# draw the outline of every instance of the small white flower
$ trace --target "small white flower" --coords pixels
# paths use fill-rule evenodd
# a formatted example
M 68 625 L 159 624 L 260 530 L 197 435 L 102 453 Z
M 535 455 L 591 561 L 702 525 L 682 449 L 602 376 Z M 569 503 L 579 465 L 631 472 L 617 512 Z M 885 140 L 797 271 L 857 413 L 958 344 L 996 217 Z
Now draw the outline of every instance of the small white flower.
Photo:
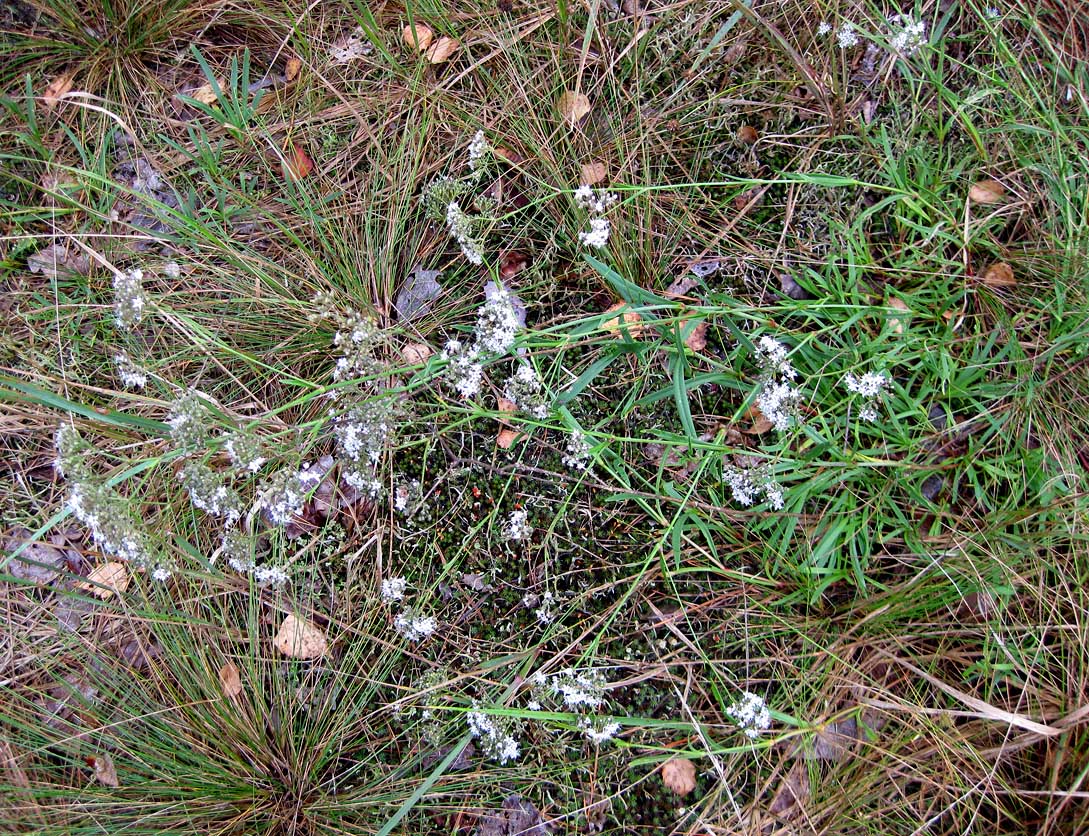
M 787 358 L 788 348 L 782 343 L 769 336 L 765 335 L 756 342 L 757 361 L 763 370 L 780 375 L 787 379 L 795 379 L 796 371 Z
M 520 755 L 520 745 L 513 733 L 512 723 L 508 718 L 488 715 L 477 708 L 465 714 L 470 733 L 479 740 L 486 755 L 502 765 L 517 760 Z
M 817 35 L 821 37 L 827 36 L 832 32 L 833 28 L 831 24 L 826 21 L 821 21 L 818 27 L 817 31 Z
M 763 387 L 756 399 L 756 404 L 765 418 L 772 423 L 776 430 L 780 432 L 785 432 L 791 427 L 801 398 L 801 392 L 788 383 L 780 381 L 768 381 Z
M 741 698 L 726 709 L 726 713 L 730 715 L 747 736 L 754 739 L 759 736 L 759 732 L 771 728 L 772 719 L 766 703 L 762 697 L 751 692 L 742 692 Z
M 612 739 L 622 728 L 619 722 L 606 720 L 605 718 L 593 718 L 584 716 L 579 719 L 578 726 L 590 741 L 599 745 Z
M 394 618 L 394 628 L 405 639 L 412 642 L 417 642 L 432 635 L 437 629 L 438 623 L 434 617 L 420 615 L 410 608 L 402 611 Z
M 147 382 L 147 373 L 131 360 L 128 354 L 120 350 L 113 358 L 118 377 L 124 386 L 135 389 L 143 389 Z
M 446 218 L 449 233 L 459 244 L 466 259 L 475 266 L 483 263 L 483 255 L 480 248 L 480 244 L 476 237 L 472 218 L 462 210 L 457 201 L 453 201 L 447 205 Z
M 482 130 L 478 130 L 469 145 L 468 150 L 468 161 L 470 169 L 475 173 L 481 171 L 484 167 L 486 163 L 487 157 L 491 150 L 491 147 L 487 141 Z
M 915 20 L 908 15 L 896 14 L 889 17 L 890 33 L 890 47 L 896 52 L 906 56 L 910 56 L 920 49 L 926 42 L 925 31 L 925 22 L 921 20 Z
M 157 566 L 152 570 L 151 575 L 154 580 L 160 582 L 165 581 L 171 577 L 172 573 L 169 569 L 161 566 Z
M 595 218 L 590 220 L 590 231 L 580 231 L 578 237 L 581 244 L 591 247 L 598 248 L 603 248 L 607 245 L 609 237 L 610 229 L 609 221 L 604 218 Z
M 506 538 L 511 541 L 522 541 L 530 538 L 533 532 L 533 528 L 528 523 L 528 512 L 524 510 L 520 509 L 515 511 L 510 515 L 505 531 Z
M 163 268 L 163 275 L 170 279 L 178 279 L 181 274 L 181 269 L 179 265 L 176 261 L 170 261 L 165 264 Z
M 271 586 L 276 587 L 285 585 L 289 579 L 287 572 L 282 567 L 268 566 L 253 567 L 253 576 L 256 582 L 260 586 Z
M 580 430 L 574 429 L 568 439 L 565 453 L 561 458 L 561 463 L 566 467 L 573 470 L 585 470 L 590 459 L 591 444 L 584 434 Z
M 840 48 L 847 49 L 856 46 L 860 41 L 859 37 L 855 31 L 854 24 L 848 21 L 844 21 L 841 25 L 837 33 L 837 42 Z
M 403 577 L 384 578 L 381 584 L 380 590 L 380 594 L 383 601 L 388 604 L 402 600 L 405 596 L 408 586 L 407 580 Z
M 136 267 L 127 271 L 115 273 L 113 284 L 115 321 L 118 328 L 129 330 L 140 324 L 150 304 L 149 299 L 143 287 L 143 272 Z
M 843 379 L 843 384 L 848 391 L 866 398 L 875 398 L 881 396 L 889 384 L 889 380 L 883 373 L 867 372 L 860 377 L 850 373 L 846 374 Z

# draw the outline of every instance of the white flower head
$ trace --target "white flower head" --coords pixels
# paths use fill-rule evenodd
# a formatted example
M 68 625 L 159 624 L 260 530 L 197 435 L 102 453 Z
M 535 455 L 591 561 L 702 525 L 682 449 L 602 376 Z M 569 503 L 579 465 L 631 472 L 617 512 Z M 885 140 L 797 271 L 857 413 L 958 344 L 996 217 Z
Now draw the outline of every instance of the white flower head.
M 492 149 L 485 136 L 483 130 L 478 130 L 471 141 L 468 147 L 468 161 L 469 167 L 474 174 L 478 173 L 484 169 L 487 163 L 488 156 Z
M 457 201 L 453 201 L 448 204 L 446 212 L 446 221 L 449 233 L 459 244 L 465 257 L 471 264 L 478 265 L 483 264 L 483 255 L 480 242 L 477 237 L 473 218 L 462 210 Z
M 892 50 L 906 57 L 915 53 L 927 42 L 925 31 L 926 26 L 924 21 L 913 19 L 910 15 L 894 14 L 889 19 L 890 32 L 889 43 Z
M 149 298 L 143 286 L 144 272 L 136 267 L 126 271 L 115 273 L 113 283 L 115 320 L 117 327 L 126 330 L 134 328 L 141 323 L 150 304 Z
M 761 731 L 770 729 L 772 721 L 771 714 L 764 699 L 756 694 L 747 691 L 742 693 L 741 698 L 726 709 L 726 713 L 730 715 L 742 730 L 746 736 L 755 739 Z
M 404 598 L 408 587 L 408 581 L 403 577 L 384 578 L 379 589 L 382 601 L 388 604 L 400 601 Z
M 479 741 L 485 754 L 502 765 L 515 761 L 520 757 L 520 745 L 515 735 L 516 725 L 511 718 L 490 715 L 480 710 L 478 706 L 474 706 L 474 710 L 467 712 L 466 718 L 470 733 Z
M 504 531 L 506 538 L 510 541 L 517 542 L 529 539 L 532 535 L 533 529 L 528 522 L 528 512 L 523 509 L 519 509 L 511 513 Z
M 147 372 L 135 363 L 125 351 L 118 351 L 113 358 L 118 377 L 124 386 L 131 389 L 142 389 L 147 385 Z
M 585 735 L 587 739 L 598 745 L 613 739 L 622 728 L 620 723 L 606 718 L 584 716 L 579 718 L 578 727 Z
M 849 21 L 844 21 L 839 28 L 837 32 L 837 43 L 841 49 L 847 49 L 855 46 L 859 44 L 860 40 L 853 23 Z
M 394 629 L 405 639 L 412 642 L 418 642 L 434 633 L 438 627 L 437 621 L 434 617 L 421 615 L 411 608 L 407 608 L 399 613 L 394 620 Z
M 605 247 L 608 242 L 610 231 L 609 221 L 604 218 L 594 218 L 590 220 L 590 229 L 587 231 L 580 231 L 578 235 L 579 241 L 583 245 L 599 249 Z
M 826 21 L 821 21 L 817 29 L 817 36 L 824 37 L 830 34 L 833 30 L 832 25 Z

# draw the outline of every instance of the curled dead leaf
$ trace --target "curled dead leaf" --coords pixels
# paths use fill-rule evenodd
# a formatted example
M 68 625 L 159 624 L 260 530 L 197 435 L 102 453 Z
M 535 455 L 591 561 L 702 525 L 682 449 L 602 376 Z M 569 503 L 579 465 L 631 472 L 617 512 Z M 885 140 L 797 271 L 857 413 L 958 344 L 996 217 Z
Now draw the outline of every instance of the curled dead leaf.
M 424 55 L 431 64 L 439 64 L 448 61 L 460 47 L 460 43 L 455 39 L 447 36 L 443 36 L 429 46 Z
M 236 665 L 228 661 L 219 668 L 218 675 L 219 679 L 224 695 L 229 698 L 235 697 L 242 693 L 243 687 L 239 670 Z
M 746 412 L 746 417 L 751 420 L 751 424 L 750 428 L 741 430 L 742 433 L 749 435 L 759 435 L 768 432 L 774 425 L 771 421 L 767 419 L 757 405 L 753 404 Z
M 402 35 L 405 44 L 422 52 L 426 50 L 431 46 L 434 36 L 433 31 L 428 26 L 421 24 L 410 25 L 404 27 Z
M 104 600 L 115 594 L 122 594 L 127 588 L 131 579 L 125 565 L 119 562 L 109 562 L 94 569 L 88 576 L 86 581 L 80 583 L 78 587 L 81 591 L 87 592 L 99 598 Z
M 401 352 L 401 359 L 408 365 L 419 365 L 424 363 L 429 357 L 433 355 L 434 351 L 430 346 L 424 343 L 418 343 L 412 342 L 405 345 Z
M 583 164 L 580 167 L 581 183 L 587 185 L 593 185 L 606 179 L 607 175 L 607 166 L 602 162 L 596 161 Z
M 990 179 L 986 179 L 975 182 L 970 188 L 968 196 L 970 201 L 977 204 L 988 205 L 1000 202 L 1004 197 L 1006 191 L 1004 186 L 996 180 Z
M 641 324 L 642 318 L 639 313 L 631 310 L 626 302 L 620 302 L 609 307 L 604 313 L 616 313 L 617 315 L 603 320 L 602 329 L 616 336 L 620 336 L 626 333 L 634 337 L 641 336 L 646 330 L 646 326 Z
M 791 768 L 782 779 L 770 805 L 769 812 L 773 815 L 779 816 L 789 821 L 799 816 L 810 796 L 810 782 L 808 768 L 804 760 L 795 760 Z
M 666 787 L 679 796 L 687 795 L 695 789 L 696 783 L 696 773 L 695 766 L 690 760 L 683 758 L 673 758 L 664 763 L 661 768 L 662 780 Z
M 591 110 L 591 104 L 589 99 L 584 93 L 573 91 L 565 91 L 558 99 L 556 103 L 556 110 L 563 120 L 573 127 L 577 125 Z
M 211 105 L 217 101 L 218 97 L 212 85 L 209 83 L 188 91 L 183 91 L 182 95 L 192 99 L 202 104 Z M 217 82 L 222 90 L 223 81 L 217 78 Z
M 514 165 L 520 164 L 526 161 L 526 157 L 514 150 L 503 146 L 498 146 L 492 149 L 494 155 Z
M 67 73 L 56 77 L 49 83 L 42 95 L 42 102 L 43 106 L 49 109 L 60 103 L 62 97 L 72 89 L 75 73 Z
M 989 287 L 998 288 L 1011 287 L 1016 286 L 1016 278 L 1011 266 L 1005 262 L 997 262 L 989 266 L 982 275 L 982 282 Z
M 283 622 L 273 642 L 277 650 L 288 657 L 306 660 L 316 658 L 325 654 L 327 647 L 326 637 L 323 631 L 313 623 L 305 619 L 301 619 L 292 614 L 287 616 Z
M 499 397 L 497 400 L 498 411 L 505 414 L 513 414 L 517 411 L 517 407 L 516 403 L 504 397 Z
M 293 81 L 298 75 L 302 66 L 302 60 L 293 56 L 287 60 L 285 70 L 285 80 L 289 82 Z
M 697 352 L 701 351 L 706 347 L 708 324 L 705 320 L 700 320 L 695 326 L 688 330 L 689 324 L 685 323 L 683 327 L 688 331 L 684 339 L 685 345 L 691 350 Z
M 747 145 L 753 145 L 758 141 L 759 137 L 758 131 L 751 125 L 744 125 L 739 128 L 737 136 L 739 141 Z
M 103 785 L 116 788 L 119 784 L 115 766 L 111 756 L 105 753 L 100 753 L 88 758 L 94 770 L 95 778 Z

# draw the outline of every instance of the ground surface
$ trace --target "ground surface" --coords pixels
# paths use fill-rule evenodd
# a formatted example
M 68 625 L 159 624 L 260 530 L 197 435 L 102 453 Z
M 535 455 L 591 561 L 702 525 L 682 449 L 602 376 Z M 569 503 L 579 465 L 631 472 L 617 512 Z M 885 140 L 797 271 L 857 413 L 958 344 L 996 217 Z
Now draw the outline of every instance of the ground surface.
M 183 834 L 914 833 L 1072 834 L 1089 830 L 1089 567 L 1086 516 L 1089 217 L 1089 47 L 1085 21 L 1056 2 L 810 5 L 798 2 L 301 4 L 5 0 L 0 19 L 0 358 L 3 453 L 0 666 L 0 816 L 18 832 Z

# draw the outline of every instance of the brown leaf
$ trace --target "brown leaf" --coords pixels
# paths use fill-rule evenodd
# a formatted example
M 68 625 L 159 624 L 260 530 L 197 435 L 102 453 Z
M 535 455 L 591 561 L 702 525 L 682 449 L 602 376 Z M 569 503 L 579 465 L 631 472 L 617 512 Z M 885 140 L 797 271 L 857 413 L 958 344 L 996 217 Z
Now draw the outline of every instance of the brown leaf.
M 503 427 L 497 435 L 496 444 L 501 449 L 509 449 L 521 435 L 521 433 L 508 427 Z
M 87 592 L 103 600 L 108 598 L 115 594 L 122 594 L 127 588 L 130 581 L 130 576 L 125 565 L 120 562 L 109 562 L 96 568 L 88 575 L 87 580 L 77 585 L 80 591 Z
M 61 98 L 72 89 L 75 73 L 67 73 L 56 77 L 49 83 L 42 95 L 42 103 L 45 108 L 50 109 L 60 103 Z
M 747 145 L 753 145 L 759 140 L 759 134 L 755 127 L 748 125 L 743 125 L 738 131 L 737 137 L 740 142 Z
M 448 61 L 451 57 L 460 47 L 460 43 L 456 39 L 446 36 L 442 36 L 436 41 L 426 50 L 425 55 L 426 59 L 432 64 L 439 64 Z
M 206 105 L 212 105 L 219 99 L 210 82 L 190 91 L 183 91 L 183 95 L 196 101 Z M 217 78 L 217 82 L 222 90 L 223 80 Z
M 661 768 L 662 780 L 666 787 L 679 796 L 687 795 L 695 789 L 696 783 L 696 773 L 695 766 L 690 760 L 683 758 L 673 758 L 664 763 Z
M 511 279 L 528 265 L 528 257 L 525 253 L 515 250 L 511 250 L 503 253 L 500 259 L 500 278 L 505 281 Z
M 514 165 L 520 164 L 526 161 L 526 157 L 518 152 L 506 147 L 498 146 L 493 149 L 494 155 Z
M 429 357 L 433 355 L 434 351 L 430 346 L 424 343 L 409 342 L 401 349 L 401 359 L 408 365 L 419 365 L 424 363 Z
M 326 637 L 323 631 L 310 621 L 298 618 L 293 614 L 286 617 L 273 641 L 277 650 L 288 657 L 307 660 L 317 658 L 325 654 L 327 647 Z
M 218 675 L 224 695 L 229 698 L 235 697 L 241 694 L 243 690 L 243 685 L 240 676 L 239 669 L 232 662 L 228 661 L 219 668 Z
M 28 257 L 27 266 L 31 273 L 39 273 L 48 278 L 54 278 L 61 274 L 72 273 L 85 276 L 89 273 L 90 267 L 89 257 L 74 248 L 68 249 L 55 244 L 51 244 L 40 251 Z
M 626 302 L 620 302 L 609 307 L 604 313 L 617 313 L 617 315 L 603 321 L 602 329 L 616 336 L 620 336 L 625 332 L 634 337 L 642 335 L 647 328 L 641 324 L 641 314 L 631 310 Z
M 1010 265 L 1005 262 L 998 262 L 989 266 L 982 275 L 982 280 L 985 285 L 995 288 L 1003 288 L 1016 286 L 1016 278 Z
M 302 60 L 293 56 L 287 60 L 285 70 L 285 80 L 289 82 L 293 81 L 298 75 L 302 66 Z
M 286 152 L 283 164 L 285 178 L 293 181 L 297 181 L 310 174 L 314 169 L 314 163 L 302 147 L 292 142 Z
M 505 414 L 512 414 L 517 411 L 517 407 L 516 403 L 504 397 L 499 397 L 497 400 L 498 411 Z
M 93 767 L 96 779 L 104 785 L 115 788 L 119 786 L 119 781 L 117 776 L 116 769 L 111 756 L 105 753 L 99 753 L 89 759 Z
M 422 52 L 426 50 L 431 46 L 434 35 L 433 31 L 427 25 L 416 23 L 418 24 L 405 26 L 402 35 L 405 44 Z
M 742 433 L 749 435 L 760 435 L 769 431 L 774 425 L 771 421 L 767 419 L 757 405 L 753 403 L 746 412 L 746 417 L 752 421 L 750 428 L 741 430 Z
M 1003 199 L 1006 191 L 1004 186 L 996 180 L 990 179 L 984 179 L 973 184 L 970 188 L 968 197 L 971 202 L 986 205 L 998 203 Z
M 596 161 L 583 164 L 580 167 L 581 183 L 587 185 L 593 185 L 606 179 L 607 175 L 607 166 L 602 162 Z
M 890 317 L 888 321 L 890 326 L 895 333 L 900 334 L 904 334 L 905 325 L 907 321 L 907 317 L 902 318 L 898 317 Z M 906 312 L 911 312 L 908 306 L 903 300 L 895 296 L 889 297 L 888 306 L 895 309 Z
M 65 556 L 62 551 L 47 543 L 35 542 L 25 546 L 19 556 L 9 563 L 7 570 L 13 577 L 43 585 L 52 582 L 64 566 Z M 12 536 L 4 540 L 4 552 L 12 553 L 25 545 L 32 535 L 31 531 L 24 527 L 18 527 L 12 530 Z
M 781 781 L 769 808 L 770 813 L 788 820 L 792 820 L 801 814 L 804 806 L 810 795 L 810 782 L 808 769 L 804 760 L 795 760 L 791 768 Z
M 694 352 L 702 351 L 706 347 L 708 324 L 706 321 L 699 321 L 684 339 L 685 345 Z M 687 327 L 686 322 L 683 327 Z
M 565 91 L 556 102 L 556 109 L 561 118 L 574 128 L 591 110 L 591 104 L 589 99 L 584 93 L 573 91 Z

